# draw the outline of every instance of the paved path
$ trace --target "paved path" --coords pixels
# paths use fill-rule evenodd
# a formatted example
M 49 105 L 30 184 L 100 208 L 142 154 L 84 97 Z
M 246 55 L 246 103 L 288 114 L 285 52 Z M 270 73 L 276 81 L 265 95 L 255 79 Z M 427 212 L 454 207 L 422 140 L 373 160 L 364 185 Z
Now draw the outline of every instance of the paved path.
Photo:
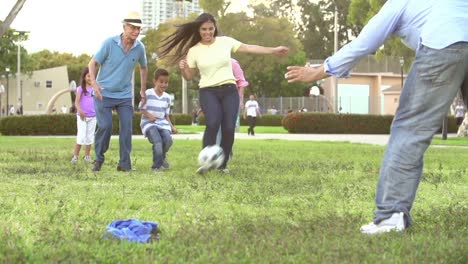
M 249 136 L 245 133 L 236 133 L 235 138 L 237 139 L 260 140 L 273 139 L 290 140 L 331 141 L 349 142 L 358 143 L 362 143 L 378 145 L 386 145 L 389 137 L 389 135 L 348 134 L 257 134 L 254 136 Z M 201 140 L 203 135 L 201 132 L 196 134 L 179 134 L 173 135 L 174 140 L 179 140 L 183 139 L 188 140 L 196 139 Z

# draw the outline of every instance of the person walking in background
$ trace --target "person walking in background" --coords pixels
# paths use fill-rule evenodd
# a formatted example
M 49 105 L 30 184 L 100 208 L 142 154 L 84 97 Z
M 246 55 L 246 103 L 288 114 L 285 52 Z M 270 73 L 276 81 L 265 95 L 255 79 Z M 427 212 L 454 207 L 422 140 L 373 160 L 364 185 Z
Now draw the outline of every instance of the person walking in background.
M 456 122 L 457 126 L 460 126 L 462 124 L 465 114 L 466 108 L 462 101 L 459 100 L 455 108 L 455 114 Z
M 280 46 L 274 48 L 245 44 L 228 36 L 218 36 L 216 21 L 211 14 L 203 13 L 193 21 L 178 26 L 175 32 L 166 38 L 161 46 L 160 58 L 173 54 L 173 62 L 179 62 L 179 67 L 185 79 L 191 80 L 199 73 L 201 77 L 199 83 L 199 97 L 200 105 L 205 116 L 206 126 L 203 138 L 203 147 L 215 145 L 217 132 L 221 124 L 222 134 L 221 146 L 224 152 L 225 159 L 219 170 L 225 173 L 229 173 L 227 165 L 234 141 L 235 129 L 235 124 L 239 108 L 239 94 L 237 90 L 235 78 L 233 74 L 231 58 L 231 52 L 237 52 L 284 55 L 290 50 L 286 47 Z M 209 169 L 201 167 L 196 172 L 205 173 Z
M 427 1 L 411 0 L 391 0 L 385 2 L 382 8 L 367 24 L 356 39 L 346 45 L 333 55 L 325 60 L 324 64 L 318 67 L 309 67 L 289 66 L 285 77 L 291 82 L 299 81 L 310 83 L 332 75 L 345 78 L 360 58 L 377 50 L 392 33 L 400 36 L 407 45 L 416 51 L 416 56 L 401 93 L 399 105 L 392 123 L 390 136 L 381 167 L 375 200 L 377 208 L 374 219 L 370 224 L 361 227 L 361 232 L 367 234 L 376 234 L 391 231 L 401 231 L 409 227 L 412 223 L 410 212 L 413 204 L 423 168 L 423 156 L 430 143 L 433 136 L 439 129 L 453 99 L 462 87 L 462 95 L 466 103 L 468 98 L 468 1 L 464 0 Z
M 173 141 L 171 136 L 171 132 L 175 134 L 177 130 L 172 124 L 169 117 L 171 102 L 171 97 L 165 92 L 168 86 L 169 78 L 169 73 L 163 69 L 157 69 L 154 73 L 153 80 L 154 88 L 146 90 L 146 95 L 147 101 L 145 105 L 140 104 L 140 111 L 142 112 L 141 123 L 140 123 L 143 134 L 153 146 L 153 161 L 152 170 L 155 172 L 160 172 L 170 168 L 170 166 L 167 160 L 167 153 L 172 145 Z
M 112 109 L 115 108 L 119 118 L 119 135 L 120 157 L 116 171 L 131 171 L 131 166 L 130 155 L 132 148 L 133 111 L 132 94 L 132 77 L 136 63 L 140 65 L 140 79 L 141 86 L 140 90 L 141 104 L 144 105 L 146 101 L 145 95 L 147 76 L 147 61 L 145 48 L 142 42 L 137 39 L 141 31 L 142 23 L 138 12 L 130 12 L 126 18 L 122 21 L 123 25 L 123 33 L 106 39 L 100 48 L 94 55 L 88 65 L 94 94 L 94 101 L 98 127 L 95 136 L 95 159 L 93 171 L 100 171 L 105 158 L 104 155 L 109 147 L 112 130 Z M 100 65 L 99 72 L 96 79 L 96 69 L 98 63 Z
M 248 130 L 248 135 L 250 135 L 254 136 L 255 134 L 254 127 L 255 129 L 257 116 L 260 118 L 261 116 L 259 105 L 257 101 L 256 102 L 255 97 L 254 95 L 250 95 L 248 100 L 245 105 L 244 109 L 243 118 L 247 119 L 249 127 Z
M 91 162 L 90 153 L 91 147 L 94 142 L 94 135 L 96 127 L 96 115 L 94 107 L 94 99 L 92 98 L 92 94 L 93 88 L 91 84 L 91 78 L 89 72 L 89 68 L 85 67 L 81 75 L 81 84 L 76 90 L 76 95 L 74 104 L 77 111 L 77 134 L 76 143 L 74 147 L 73 155 L 71 163 L 75 163 L 78 161 L 79 153 L 81 149 L 81 146 L 85 146 L 84 162 Z

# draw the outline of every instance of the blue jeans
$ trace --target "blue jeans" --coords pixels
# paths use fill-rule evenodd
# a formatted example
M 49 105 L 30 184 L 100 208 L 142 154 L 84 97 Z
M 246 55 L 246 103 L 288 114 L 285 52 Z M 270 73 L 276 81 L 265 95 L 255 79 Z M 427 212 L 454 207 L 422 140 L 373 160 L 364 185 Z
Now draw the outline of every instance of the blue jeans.
M 225 158 L 221 168 L 225 168 L 229 158 L 229 153 L 231 153 L 234 140 L 236 119 L 239 106 L 239 97 L 236 85 L 234 84 L 226 84 L 221 86 L 213 87 L 201 88 L 199 94 L 200 105 L 205 116 L 206 126 L 203 138 L 203 147 L 214 145 L 216 144 L 217 133 L 220 126 L 221 126 L 222 136 L 220 145 L 225 155 Z
M 132 149 L 132 129 L 133 111 L 132 100 L 131 98 L 119 99 L 103 97 L 102 101 L 96 98 L 94 100 L 97 122 L 97 129 L 95 135 L 95 160 L 103 163 L 105 159 L 104 154 L 108 150 L 112 133 L 112 108 L 115 107 L 119 117 L 119 135 L 120 157 L 118 165 L 125 170 L 130 170 L 131 168 L 130 153 Z
M 164 129 L 159 129 L 155 126 L 151 126 L 146 130 L 145 134 L 149 141 L 152 145 L 153 157 L 153 163 L 152 168 L 159 168 L 162 166 L 163 162 L 166 157 L 166 154 L 169 150 L 173 143 L 171 135 L 171 131 Z
M 375 224 L 390 217 L 394 212 L 403 212 L 408 226 L 412 224 L 410 213 L 413 204 L 423 168 L 423 156 L 430 143 L 433 136 L 439 130 L 444 119 L 447 115 L 449 107 L 461 87 L 466 100 L 468 89 L 468 42 L 460 42 L 440 50 L 436 50 L 423 46 L 417 51 L 415 60 L 409 73 L 400 97 L 400 102 L 392 124 L 390 137 L 381 167 L 376 196 Z

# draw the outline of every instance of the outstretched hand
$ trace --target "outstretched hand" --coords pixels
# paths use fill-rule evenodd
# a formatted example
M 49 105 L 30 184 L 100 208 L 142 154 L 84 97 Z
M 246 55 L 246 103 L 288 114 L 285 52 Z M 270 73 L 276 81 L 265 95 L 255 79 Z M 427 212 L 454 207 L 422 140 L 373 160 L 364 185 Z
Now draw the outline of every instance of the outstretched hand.
M 283 55 L 287 55 L 289 51 L 289 48 L 284 46 L 279 46 L 274 48 L 273 49 L 273 54 L 283 56 Z
M 321 66 L 317 67 L 312 67 L 304 66 L 306 67 L 298 66 L 288 66 L 287 68 L 288 72 L 285 74 L 285 78 L 287 79 L 289 83 L 294 82 L 304 82 L 308 83 L 312 82 L 328 77 L 328 75 L 324 72 L 324 68 L 322 64 Z

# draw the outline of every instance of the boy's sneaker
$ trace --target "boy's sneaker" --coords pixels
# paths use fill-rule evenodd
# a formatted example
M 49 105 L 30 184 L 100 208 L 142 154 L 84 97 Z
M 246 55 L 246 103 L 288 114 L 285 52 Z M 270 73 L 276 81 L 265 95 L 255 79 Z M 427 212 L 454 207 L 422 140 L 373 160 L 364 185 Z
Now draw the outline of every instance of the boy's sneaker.
M 402 231 L 406 228 L 405 224 L 404 213 L 402 212 L 398 212 L 400 213 L 395 213 L 389 218 L 382 221 L 378 224 L 371 223 L 366 225 L 363 225 L 360 230 L 362 234 L 378 234 L 393 231 L 399 232 Z
M 220 173 L 225 174 L 229 174 L 230 173 L 229 169 L 225 168 L 223 169 L 219 168 L 221 169 L 218 169 Z
M 84 162 L 89 163 L 91 162 L 91 160 L 90 156 L 84 156 Z
M 162 165 L 163 168 L 165 169 L 169 169 L 170 167 L 170 165 L 166 159 L 164 159 Z
M 163 171 L 167 170 L 162 166 L 158 168 L 154 168 L 151 170 L 155 173 L 165 172 Z
M 74 155 L 71 160 L 70 162 L 73 164 L 74 164 L 78 161 L 78 157 Z

